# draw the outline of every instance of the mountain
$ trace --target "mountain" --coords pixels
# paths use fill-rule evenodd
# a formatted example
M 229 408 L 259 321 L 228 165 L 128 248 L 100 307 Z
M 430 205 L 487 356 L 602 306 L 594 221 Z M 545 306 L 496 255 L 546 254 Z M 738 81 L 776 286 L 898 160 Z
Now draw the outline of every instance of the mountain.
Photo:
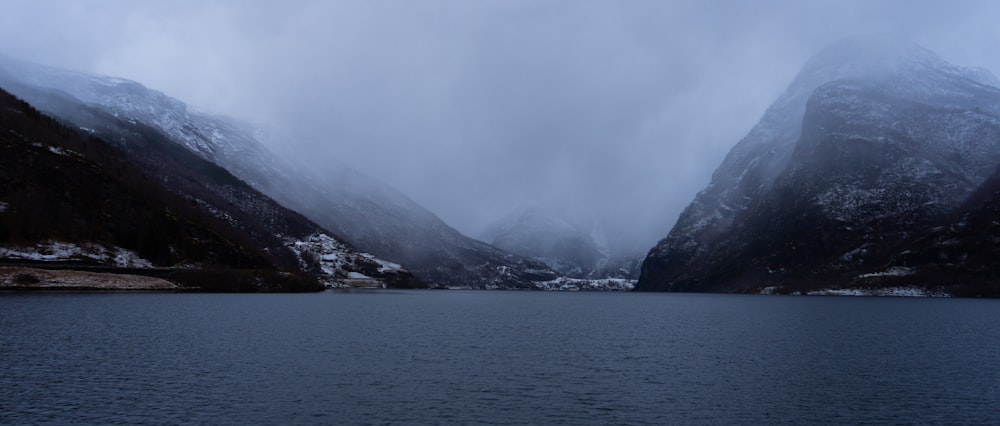
M 353 249 L 305 218 L 271 200 L 225 170 L 197 156 L 156 130 L 137 122 L 119 119 L 61 93 L 14 86 L 39 102 L 72 117 L 74 125 L 85 124 L 83 129 L 69 130 L 4 92 L 12 106 L 4 110 L 4 136 L 10 138 L 4 158 L 5 179 L 0 199 L 4 204 L 4 230 L 0 230 L 0 258 L 17 263 L 40 260 L 113 267 L 137 267 L 140 274 L 168 275 L 168 279 L 203 288 L 248 291 L 290 289 L 281 283 L 284 272 L 307 278 L 315 285 L 339 286 L 348 283 L 409 287 L 424 285 L 398 266 Z M 265 278 L 258 270 L 273 270 Z M 234 271 L 224 277 L 220 268 Z
M 557 275 L 543 263 L 505 251 L 463 235 L 430 212 L 394 189 L 349 168 L 332 167 L 328 170 L 310 173 L 302 169 L 289 188 L 296 188 L 283 195 L 287 205 L 344 236 L 354 244 L 380 256 L 400 263 L 423 279 L 449 286 L 480 288 L 537 288 L 536 282 L 555 279 Z
M 73 262 L 77 269 L 149 275 L 165 279 L 159 288 L 174 288 L 176 283 L 189 286 L 205 278 L 213 279 L 198 286 L 221 290 L 306 290 L 322 288 L 315 279 L 285 257 L 268 252 L 222 221 L 204 214 L 182 197 L 167 190 L 104 142 L 64 127 L 8 93 L 0 90 L 0 250 L 4 263 L 0 281 L 6 281 L 14 275 L 13 286 L 29 288 L 39 283 L 39 277 L 52 261 Z M 79 277 L 63 271 L 61 278 L 85 287 Z M 181 266 L 171 271 L 164 268 Z
M 565 276 L 579 279 L 594 278 L 632 278 L 633 272 L 638 267 L 639 257 L 614 253 L 608 242 L 603 228 L 599 222 L 589 226 L 583 226 L 561 217 L 550 209 L 539 205 L 531 205 L 519 208 L 487 227 L 480 239 L 503 250 L 543 262 L 553 270 Z
M 251 126 L 233 119 L 192 111 L 184 103 L 132 81 L 60 70 L 0 57 L 0 84 L 39 108 L 83 129 L 98 129 L 109 116 L 125 125 L 144 126 L 183 146 L 197 157 L 220 166 L 237 178 L 289 208 L 301 213 L 354 247 L 399 264 L 422 279 L 450 286 L 465 286 L 477 288 L 534 288 L 536 282 L 552 280 L 557 276 L 542 263 L 509 253 L 463 235 L 427 210 L 388 186 L 339 164 L 331 164 L 323 170 L 313 171 L 287 163 L 270 152 L 261 141 L 267 135 Z M 82 114 L 75 104 L 82 102 L 92 108 Z
M 1000 94 L 997 79 L 987 72 L 953 66 L 926 49 L 906 42 L 878 37 L 856 37 L 833 44 L 808 61 L 788 89 L 765 113 L 760 122 L 734 147 L 713 175 L 711 182 L 683 212 L 670 234 L 647 253 L 637 290 L 745 292 L 767 291 L 806 292 L 824 289 L 905 286 L 948 293 L 961 286 L 981 288 L 995 285 L 989 276 L 960 277 L 930 276 L 942 261 L 925 257 L 901 267 L 898 263 L 914 256 L 908 248 L 929 244 L 947 228 L 956 214 L 978 211 L 966 205 L 974 194 L 985 191 L 1000 162 Z M 984 266 L 969 265 L 967 270 L 977 270 Z

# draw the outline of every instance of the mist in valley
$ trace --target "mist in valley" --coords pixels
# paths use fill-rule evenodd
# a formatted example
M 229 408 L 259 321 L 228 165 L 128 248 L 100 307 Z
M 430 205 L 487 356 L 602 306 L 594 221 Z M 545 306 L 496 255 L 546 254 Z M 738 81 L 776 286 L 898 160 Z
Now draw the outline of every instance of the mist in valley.
M 295 2 L 209 1 L 149 2 L 113 1 L 67 2 L 6 1 L 0 21 L 0 53 L 48 65 L 132 79 L 200 109 L 249 121 L 268 131 L 264 143 L 289 161 L 319 172 L 350 167 L 391 185 L 468 236 L 479 237 L 496 221 L 530 205 L 585 229 L 600 225 L 615 251 L 640 254 L 668 233 L 683 208 L 709 183 L 713 170 L 781 94 L 806 60 L 829 43 L 854 34 L 877 33 L 907 39 L 933 50 L 950 62 L 1000 71 L 1000 4 L 988 1 L 938 2 L 880 1 L 684 1 L 664 2 L 466 1 Z

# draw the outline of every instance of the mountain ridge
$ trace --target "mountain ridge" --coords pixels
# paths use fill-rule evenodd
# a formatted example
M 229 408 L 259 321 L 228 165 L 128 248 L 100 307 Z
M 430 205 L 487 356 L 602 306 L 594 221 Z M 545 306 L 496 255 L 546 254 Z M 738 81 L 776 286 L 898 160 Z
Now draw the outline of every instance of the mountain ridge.
M 155 187 L 155 191 L 168 191 L 173 199 L 180 197 L 183 201 L 172 201 L 186 209 L 197 211 L 201 217 L 226 230 L 223 234 L 261 252 L 278 268 L 313 275 L 327 286 L 340 286 L 353 273 L 369 272 L 375 281 L 394 286 L 420 285 L 407 272 L 399 268 L 389 271 L 377 260 L 356 252 L 352 247 L 341 243 L 305 218 L 279 205 L 253 189 L 227 171 L 179 146 L 158 131 L 133 120 L 119 119 L 91 106 L 84 105 L 65 93 L 44 91 L 13 85 L 21 93 L 64 114 L 64 124 L 72 121 L 79 132 L 108 146 L 101 155 L 118 159 L 112 163 L 114 168 L 142 168 L 135 173 Z M 23 247 L 11 253 L 29 253 Z M 155 229 L 159 220 L 146 225 Z M 322 241 L 317 246 L 309 241 Z M 83 205 L 83 211 L 91 207 Z
M 190 111 L 182 102 L 131 81 L 53 69 L 6 58 L 0 65 L 0 79 L 24 87 L 60 91 L 127 121 L 147 124 L 181 143 L 198 156 L 221 166 L 242 180 L 288 207 L 303 214 L 360 249 L 399 264 L 426 280 L 449 286 L 465 286 L 477 288 L 534 288 L 536 282 L 553 280 L 557 276 L 542 263 L 506 252 L 463 235 L 399 192 L 375 180 L 342 166 L 334 166 L 319 173 L 312 173 L 289 165 L 273 155 L 259 140 L 252 127 L 231 119 L 214 117 Z M 54 103 L 38 105 L 79 126 L 87 128 L 77 112 Z M 32 102 L 43 102 L 43 98 L 35 97 Z

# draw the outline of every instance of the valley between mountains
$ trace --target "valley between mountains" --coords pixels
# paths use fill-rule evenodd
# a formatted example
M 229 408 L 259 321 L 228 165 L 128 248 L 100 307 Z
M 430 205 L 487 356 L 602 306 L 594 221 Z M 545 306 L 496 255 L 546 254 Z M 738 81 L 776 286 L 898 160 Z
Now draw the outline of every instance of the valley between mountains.
M 856 37 L 836 42 L 813 57 L 747 135 L 732 148 L 707 185 L 681 214 L 670 232 L 654 248 L 631 249 L 614 246 L 601 223 L 576 221 L 542 205 L 517 206 L 476 238 L 464 235 L 407 196 L 366 173 L 335 162 L 324 168 L 307 168 L 272 153 L 267 142 L 279 137 L 232 118 L 199 112 L 161 92 L 132 81 L 51 68 L 0 56 L 0 289 L 117 289 L 230 291 L 306 291 L 354 287 L 652 291 L 799 294 L 954 296 L 999 296 L 1000 281 L 1000 82 L 988 71 L 955 66 L 913 43 L 880 37 Z

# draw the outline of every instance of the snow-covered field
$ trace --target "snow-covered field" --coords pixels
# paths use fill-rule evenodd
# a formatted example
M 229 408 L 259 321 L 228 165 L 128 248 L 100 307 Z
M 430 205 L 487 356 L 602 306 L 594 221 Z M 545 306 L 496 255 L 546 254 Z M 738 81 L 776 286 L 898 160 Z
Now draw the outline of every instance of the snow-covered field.
M 13 267 L 0 267 L 0 289 L 50 289 L 54 290 L 63 289 L 112 290 L 169 290 L 178 289 L 177 285 L 163 279 L 136 275 L 99 273 L 62 270 L 47 270 L 31 268 Z
M 151 262 L 128 250 L 118 247 L 114 247 L 110 249 L 98 245 L 90 244 L 80 245 L 55 241 L 45 241 L 32 246 L 22 247 L 0 247 L 0 258 L 40 261 L 88 260 L 112 263 L 118 267 L 141 268 L 149 268 L 153 267 Z

